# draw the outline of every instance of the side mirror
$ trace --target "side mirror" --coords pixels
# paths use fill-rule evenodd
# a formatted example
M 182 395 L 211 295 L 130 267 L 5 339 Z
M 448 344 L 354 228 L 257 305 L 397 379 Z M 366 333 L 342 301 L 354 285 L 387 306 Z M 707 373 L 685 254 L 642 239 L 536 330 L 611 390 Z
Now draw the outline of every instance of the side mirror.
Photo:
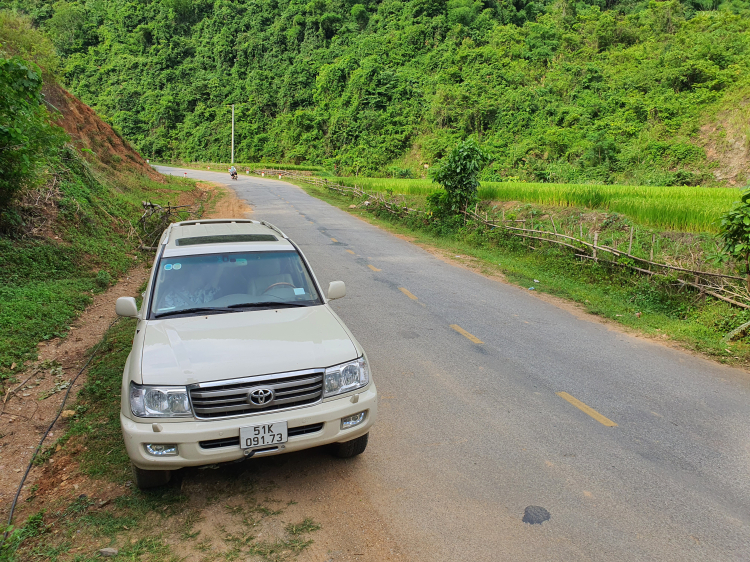
M 135 299 L 132 297 L 119 297 L 116 302 L 116 313 L 118 316 L 129 317 L 137 317 L 138 311 Z
M 332 281 L 329 285 L 327 299 L 332 300 L 344 297 L 346 294 L 346 287 L 344 281 Z

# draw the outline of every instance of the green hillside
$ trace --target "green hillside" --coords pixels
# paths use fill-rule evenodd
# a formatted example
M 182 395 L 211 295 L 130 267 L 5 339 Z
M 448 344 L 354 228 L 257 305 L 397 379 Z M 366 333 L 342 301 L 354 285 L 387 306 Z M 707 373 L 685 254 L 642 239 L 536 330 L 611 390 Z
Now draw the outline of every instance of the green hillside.
M 242 0 L 68 1 L 14 0 L 0 5 L 28 13 L 37 25 L 49 32 L 63 61 L 63 72 L 70 90 L 115 126 L 149 158 L 224 161 L 229 157 L 230 103 L 237 105 L 237 160 L 319 164 L 340 175 L 420 176 L 462 138 L 474 136 L 493 158 L 481 178 L 497 182 L 509 177 L 528 181 L 662 185 L 745 184 L 747 171 L 747 119 L 732 120 L 735 110 L 750 116 L 750 2 L 743 0 L 637 1 L 399 0 Z M 737 144 L 740 155 L 727 165 L 721 156 Z
M 138 225 L 143 199 L 161 203 L 181 199 L 194 201 L 195 182 L 178 178 L 165 178 L 152 171 L 115 133 L 85 106 L 58 87 L 54 71 L 59 65 L 49 38 L 29 27 L 28 21 L 0 12 L 0 391 L 37 356 L 39 342 L 67 335 L 71 324 L 94 297 L 144 259 L 138 250 L 143 232 Z M 1 561 L 5 551 L 0 548 Z

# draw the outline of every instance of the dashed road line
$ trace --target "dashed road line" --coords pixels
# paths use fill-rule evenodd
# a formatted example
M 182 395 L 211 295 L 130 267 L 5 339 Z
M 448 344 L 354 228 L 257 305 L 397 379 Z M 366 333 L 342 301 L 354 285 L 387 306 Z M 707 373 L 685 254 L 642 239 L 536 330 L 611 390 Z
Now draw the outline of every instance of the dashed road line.
M 379 269 L 374 266 L 370 264 L 368 264 L 368 266 L 372 271 L 377 272 L 381 271 L 381 269 Z
M 475 336 L 465 330 L 459 326 L 455 324 L 449 326 L 460 334 L 464 336 L 468 339 L 474 343 L 479 344 L 485 343 Z
M 576 398 L 565 392 L 557 392 L 556 394 L 585 413 L 587 414 L 597 421 L 608 427 L 617 427 L 618 424 L 609 419 Z
M 338 239 L 333 238 L 331 238 L 331 241 L 335 243 L 339 242 L 336 240 Z
M 349 249 L 347 249 L 346 252 L 351 253 L 349 254 L 355 255 L 355 252 Z
M 417 301 L 418 299 L 417 297 L 405 288 L 401 287 L 399 287 L 399 290 L 408 297 L 413 300 Z

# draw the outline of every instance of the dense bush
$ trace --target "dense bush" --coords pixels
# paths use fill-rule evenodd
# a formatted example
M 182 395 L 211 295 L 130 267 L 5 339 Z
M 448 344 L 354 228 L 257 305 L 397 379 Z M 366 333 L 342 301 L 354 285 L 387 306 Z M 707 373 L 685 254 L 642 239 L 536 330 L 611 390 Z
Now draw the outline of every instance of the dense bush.
M 559 0 L 381 0 L 311 0 L 171 0 L 98 2 L 30 0 L 0 0 L 0 4 L 27 11 L 50 34 L 64 61 L 66 78 L 75 93 L 105 116 L 149 157 L 225 161 L 229 158 L 230 102 L 237 104 L 236 156 L 239 161 L 268 160 L 325 164 L 338 174 L 392 174 L 395 167 L 419 174 L 445 156 L 458 140 L 473 136 L 491 158 L 481 177 L 501 182 L 506 177 L 535 181 L 664 184 L 698 184 L 711 177 L 702 146 L 694 141 L 704 115 L 747 81 L 750 52 L 749 1 Z
M 723 242 L 723 248 L 724 256 L 731 258 L 736 265 L 739 272 L 746 275 L 747 287 L 750 291 L 750 188 L 743 191 L 739 202 L 730 210 L 722 216 L 719 234 Z
M 478 200 L 477 192 L 479 185 L 478 176 L 486 160 L 486 156 L 472 138 L 457 145 L 450 153 L 443 164 L 433 173 L 433 180 L 442 186 L 445 191 L 439 191 L 432 195 L 428 199 L 432 206 L 443 212 L 449 211 L 454 214 L 458 214 L 466 210 L 467 206 Z
M 24 187 L 32 184 L 37 180 L 36 175 L 50 158 L 54 158 L 67 137 L 60 128 L 52 124 L 41 92 L 44 74 L 50 79 L 59 64 L 50 41 L 32 27 L 28 20 L 0 10 L 0 229 L 14 220 L 8 214 L 8 206 Z
M 41 96 L 42 78 L 38 68 L 18 57 L 11 58 L 0 58 L 0 171 L 0 214 L 6 208 L 21 189 L 33 180 L 33 175 L 46 152 L 53 151 L 61 146 L 66 138 L 59 128 L 51 124 Z

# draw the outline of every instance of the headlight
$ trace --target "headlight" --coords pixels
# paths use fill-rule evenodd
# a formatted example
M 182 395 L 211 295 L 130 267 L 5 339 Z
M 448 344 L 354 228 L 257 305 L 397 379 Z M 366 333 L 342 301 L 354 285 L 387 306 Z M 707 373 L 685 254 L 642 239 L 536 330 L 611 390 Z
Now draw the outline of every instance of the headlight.
M 359 359 L 339 365 L 327 368 L 325 373 L 324 388 L 324 398 L 352 391 L 365 386 L 369 383 L 369 369 L 365 359 L 362 357 Z
M 133 415 L 137 417 L 192 417 L 187 391 L 186 387 L 178 387 L 166 386 L 162 387 L 152 386 L 142 386 L 131 382 L 130 389 L 130 404 Z

